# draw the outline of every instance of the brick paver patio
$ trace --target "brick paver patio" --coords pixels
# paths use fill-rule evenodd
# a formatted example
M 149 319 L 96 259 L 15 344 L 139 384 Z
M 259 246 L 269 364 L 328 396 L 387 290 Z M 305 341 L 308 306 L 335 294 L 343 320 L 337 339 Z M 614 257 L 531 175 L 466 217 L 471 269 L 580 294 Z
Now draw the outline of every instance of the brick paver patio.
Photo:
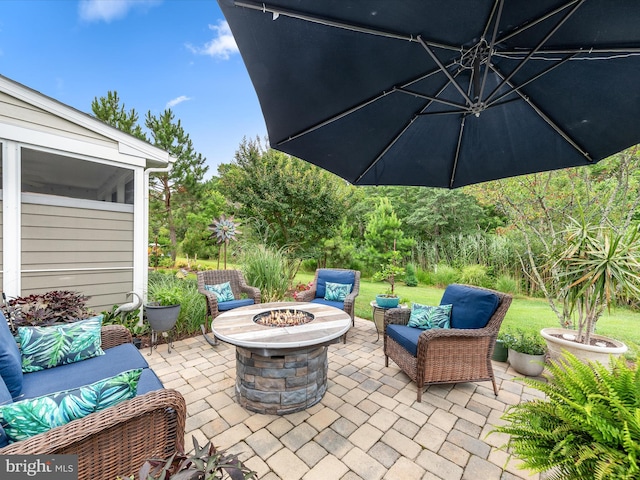
M 499 396 L 495 397 L 490 382 L 434 386 L 427 388 L 421 403 L 416 403 L 416 386 L 393 362 L 385 369 L 381 338 L 377 343 L 374 323 L 356 318 L 355 328 L 350 329 L 347 342 L 329 346 L 328 390 L 321 402 L 305 411 L 282 416 L 255 414 L 240 407 L 235 400 L 235 347 L 223 343 L 213 348 L 200 336 L 177 342 L 169 355 L 165 345 L 160 345 L 147 360 L 167 387 L 176 389 L 184 395 L 188 408 L 185 445 L 190 449 L 194 435 L 201 445 L 211 439 L 215 445 L 235 453 L 264 480 L 303 480 L 454 479 L 485 480 L 538 479 L 538 475 L 519 470 L 514 460 L 508 461 L 508 455 L 498 448 L 506 442 L 503 434 L 488 434 L 509 405 L 542 394 L 514 380 L 517 374 L 504 363 L 493 362 L 500 389 Z

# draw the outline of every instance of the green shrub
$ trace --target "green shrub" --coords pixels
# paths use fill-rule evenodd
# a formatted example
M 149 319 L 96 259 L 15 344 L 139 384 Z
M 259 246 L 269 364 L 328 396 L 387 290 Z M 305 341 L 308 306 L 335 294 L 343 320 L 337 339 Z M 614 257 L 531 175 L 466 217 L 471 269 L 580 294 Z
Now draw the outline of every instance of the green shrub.
M 506 348 L 522 353 L 530 355 L 541 355 L 546 353 L 546 344 L 543 338 L 538 333 L 532 332 L 526 332 L 522 330 L 517 330 L 514 334 L 508 330 L 500 336 L 503 341 Z
M 610 368 L 598 363 L 585 364 L 569 353 L 564 358 L 547 366 L 548 370 L 545 381 L 529 378 L 524 379 L 525 384 L 546 394 L 544 399 L 533 399 L 510 407 L 502 418 L 507 424 L 496 427 L 494 431 L 510 435 L 507 447 L 515 457 L 522 461 L 521 468 L 539 472 L 550 471 L 550 478 L 568 480 L 597 479 L 640 479 L 638 460 L 640 453 L 640 422 L 639 418 L 640 392 L 640 374 L 635 366 L 631 366 L 623 359 L 612 359 Z
M 496 282 L 496 290 L 501 291 L 499 292 L 514 294 L 518 293 L 518 286 L 517 281 L 508 275 L 501 275 Z
M 473 285 L 478 286 L 488 286 L 488 282 L 487 267 L 480 265 L 477 264 L 473 265 L 467 265 L 463 267 L 459 277 L 459 281 L 465 284 Z
M 459 282 L 459 272 L 454 268 L 448 265 L 444 264 L 439 264 L 436 268 L 432 275 L 433 284 L 439 287 L 445 287 L 450 284 Z
M 418 284 L 418 280 L 416 276 L 416 269 L 414 263 L 408 263 L 405 268 L 405 276 L 404 281 L 407 286 L 412 287 L 416 287 Z
M 421 268 L 417 268 L 416 275 L 419 282 L 420 283 L 424 285 L 432 285 L 434 284 L 432 276 L 433 276 L 432 272 Z
M 200 324 L 205 323 L 206 303 L 204 296 L 197 291 L 197 281 L 191 278 L 179 279 L 172 273 L 154 272 L 150 272 L 148 282 L 148 296 L 150 300 L 158 299 L 162 298 L 164 302 L 177 303 L 181 305 L 180 315 L 176 324 L 176 330 L 178 334 L 192 334 L 200 331 Z
M 255 246 L 245 250 L 242 258 L 243 272 L 246 280 L 248 284 L 259 288 L 261 292 L 261 298 L 263 302 L 279 301 L 284 299 L 291 285 L 296 272 L 296 261 L 287 257 L 283 249 L 274 250 L 263 246 Z

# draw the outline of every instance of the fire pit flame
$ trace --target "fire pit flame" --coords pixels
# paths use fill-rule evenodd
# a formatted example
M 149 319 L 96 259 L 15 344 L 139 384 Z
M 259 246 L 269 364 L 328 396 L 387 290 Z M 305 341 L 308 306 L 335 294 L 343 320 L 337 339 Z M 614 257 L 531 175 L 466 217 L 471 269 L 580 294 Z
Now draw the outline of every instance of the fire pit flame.
M 285 327 L 296 326 L 308 323 L 314 319 L 314 315 L 305 311 L 294 309 L 276 309 L 260 313 L 254 316 L 254 322 L 261 325 L 276 327 Z

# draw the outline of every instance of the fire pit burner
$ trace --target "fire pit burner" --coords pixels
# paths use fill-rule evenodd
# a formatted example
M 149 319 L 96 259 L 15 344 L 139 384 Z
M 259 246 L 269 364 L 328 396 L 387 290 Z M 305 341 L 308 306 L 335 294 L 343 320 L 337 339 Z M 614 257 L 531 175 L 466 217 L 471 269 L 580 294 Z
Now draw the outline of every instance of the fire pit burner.
M 294 309 L 274 309 L 255 315 L 253 319 L 255 323 L 271 327 L 286 327 L 302 325 L 311 321 L 316 317 L 312 314 L 305 311 Z

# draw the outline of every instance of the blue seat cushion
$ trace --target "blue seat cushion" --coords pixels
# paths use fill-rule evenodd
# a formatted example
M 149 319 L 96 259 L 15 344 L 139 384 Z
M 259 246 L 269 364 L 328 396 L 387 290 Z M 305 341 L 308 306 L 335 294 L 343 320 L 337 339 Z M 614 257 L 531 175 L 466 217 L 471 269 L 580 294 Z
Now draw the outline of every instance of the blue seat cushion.
M 324 299 L 326 291 L 326 282 L 342 284 L 348 284 L 355 285 L 355 273 L 352 271 L 340 271 L 328 269 L 319 269 L 318 274 L 315 297 Z
M 239 299 L 237 300 L 227 301 L 218 303 L 218 311 L 227 311 L 236 308 L 255 304 L 253 299 Z
M 325 300 L 324 298 L 315 298 L 310 302 L 312 303 L 316 303 L 334 307 L 340 309 L 340 310 L 344 310 L 344 302 L 338 301 Z
M 161 381 L 157 376 L 154 371 L 149 368 L 145 368 L 142 372 L 142 374 L 138 383 L 136 397 L 152 391 L 164 389 L 164 386 Z
M 14 401 L 21 399 L 38 397 L 52 392 L 76 388 L 93 383 L 101 379 L 114 376 L 124 371 L 140 368 L 148 368 L 148 364 L 136 347 L 131 344 L 124 344 L 105 350 L 105 355 L 90 358 L 77 362 L 26 374 L 24 376 L 22 393 L 19 398 L 14 397 Z
M 452 304 L 451 319 L 451 328 L 466 329 L 476 329 L 485 327 L 499 305 L 499 298 L 495 293 L 462 285 L 453 284 L 447 287 L 440 302 L 441 305 Z
M 23 386 L 23 378 L 21 354 L 16 341 L 8 326 L 7 321 L 1 311 L 0 313 L 0 374 L 9 392 L 14 397 L 20 394 Z
M 387 336 L 391 338 L 415 357 L 417 357 L 417 351 L 418 339 L 421 333 L 426 331 L 418 328 L 400 325 L 391 324 L 387 326 L 386 331 Z

